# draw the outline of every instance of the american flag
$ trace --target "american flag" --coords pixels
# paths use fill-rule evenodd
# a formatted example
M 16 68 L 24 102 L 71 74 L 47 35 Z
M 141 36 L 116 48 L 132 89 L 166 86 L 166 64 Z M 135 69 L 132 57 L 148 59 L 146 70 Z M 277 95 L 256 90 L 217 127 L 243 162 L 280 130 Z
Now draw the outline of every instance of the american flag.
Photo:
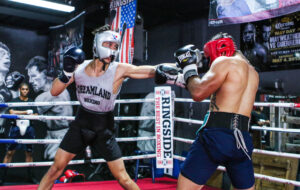
M 110 5 L 110 11 L 115 13 L 113 21 L 111 25 L 112 30 L 117 31 L 120 33 L 121 37 L 123 36 L 120 50 L 119 59 L 116 59 L 120 62 L 132 64 L 134 51 L 134 28 L 136 13 L 136 8 L 137 0 L 129 0 L 125 1 L 115 0 L 111 0 Z

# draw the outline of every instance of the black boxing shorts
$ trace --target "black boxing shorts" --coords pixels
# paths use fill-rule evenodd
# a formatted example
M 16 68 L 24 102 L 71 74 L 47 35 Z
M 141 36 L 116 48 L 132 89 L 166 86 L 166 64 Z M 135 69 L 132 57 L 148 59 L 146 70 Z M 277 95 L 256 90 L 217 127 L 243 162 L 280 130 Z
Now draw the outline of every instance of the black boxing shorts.
M 60 145 L 60 148 L 70 153 L 77 154 L 84 150 L 89 145 L 94 149 L 107 161 L 112 161 L 118 159 L 122 157 L 121 151 L 115 138 L 114 129 L 114 116 L 112 112 L 99 113 L 88 110 L 80 106 L 74 121 L 70 123 L 70 127 L 68 131 L 64 137 Z
M 253 165 L 251 159 L 253 148 L 252 139 L 248 131 L 249 127 L 249 117 L 233 113 L 219 112 L 209 112 L 205 118 L 202 129 L 198 133 L 196 138 L 190 149 L 185 161 L 182 166 L 181 170 L 181 174 L 195 183 L 203 186 L 215 171 L 219 165 L 224 165 L 234 187 L 238 189 L 247 189 L 253 186 L 255 182 Z M 236 145 L 244 141 L 245 147 Z M 235 134 L 238 134 L 238 140 Z

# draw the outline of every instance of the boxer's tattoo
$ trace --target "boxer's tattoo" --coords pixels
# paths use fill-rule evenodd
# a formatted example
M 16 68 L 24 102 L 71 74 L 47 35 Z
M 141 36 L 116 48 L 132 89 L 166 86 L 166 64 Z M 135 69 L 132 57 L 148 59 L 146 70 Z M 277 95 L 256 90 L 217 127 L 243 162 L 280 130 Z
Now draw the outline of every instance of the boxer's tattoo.
M 215 110 L 219 110 L 219 108 L 216 103 L 216 93 L 215 93 L 213 94 L 212 94 L 210 102 L 210 109 L 212 110 L 217 109 Z

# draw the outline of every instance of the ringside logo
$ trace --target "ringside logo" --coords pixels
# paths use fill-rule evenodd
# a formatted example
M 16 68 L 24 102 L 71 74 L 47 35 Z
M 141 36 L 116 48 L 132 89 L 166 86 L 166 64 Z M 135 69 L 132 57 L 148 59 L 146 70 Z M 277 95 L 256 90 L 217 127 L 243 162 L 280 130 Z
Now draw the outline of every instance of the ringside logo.
M 172 168 L 173 166 L 173 118 L 172 114 L 173 112 L 171 94 L 171 87 L 156 87 L 155 90 L 155 121 L 156 143 L 156 152 L 157 164 L 157 168 Z

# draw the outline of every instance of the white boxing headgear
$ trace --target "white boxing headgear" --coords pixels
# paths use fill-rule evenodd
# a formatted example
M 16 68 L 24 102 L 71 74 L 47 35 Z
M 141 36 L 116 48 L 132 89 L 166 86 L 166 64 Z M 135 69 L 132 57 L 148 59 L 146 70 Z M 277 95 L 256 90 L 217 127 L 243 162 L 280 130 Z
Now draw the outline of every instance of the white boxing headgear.
M 120 43 L 120 37 L 119 33 L 109 30 L 98 33 L 96 33 L 94 38 L 93 49 L 93 54 L 95 58 L 99 58 L 100 60 L 106 58 L 113 56 L 112 57 L 112 62 L 118 56 Z M 107 47 L 105 47 L 103 46 L 103 42 L 114 42 L 118 44 L 118 50 L 113 50 Z

